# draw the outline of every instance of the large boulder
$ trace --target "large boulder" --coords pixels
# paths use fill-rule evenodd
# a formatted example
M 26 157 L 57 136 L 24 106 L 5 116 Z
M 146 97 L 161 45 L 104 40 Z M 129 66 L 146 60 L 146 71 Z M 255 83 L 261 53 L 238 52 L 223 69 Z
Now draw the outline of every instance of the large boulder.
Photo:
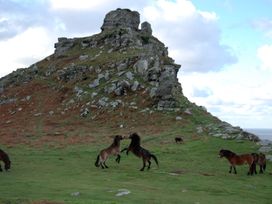
M 106 16 L 104 20 L 104 22 L 101 28 L 102 31 L 119 28 L 130 28 L 133 30 L 138 30 L 139 25 L 140 21 L 140 14 L 136 11 L 132 11 L 128 9 L 120 9 L 119 7 L 119 9 L 109 12 Z

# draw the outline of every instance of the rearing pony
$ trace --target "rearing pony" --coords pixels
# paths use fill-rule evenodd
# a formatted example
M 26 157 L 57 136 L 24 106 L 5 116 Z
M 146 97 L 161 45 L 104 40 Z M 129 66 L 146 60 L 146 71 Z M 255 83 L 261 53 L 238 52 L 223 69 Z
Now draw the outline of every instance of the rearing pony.
M 0 162 L 1 160 L 3 161 L 5 165 L 4 167 L 7 172 L 10 168 L 11 164 L 11 162 L 7 153 L 6 153 L 2 150 L 0 148 Z M 3 171 L 0 163 L 0 172 L 1 172 Z
M 129 139 L 131 139 L 131 143 L 130 143 L 129 147 L 125 148 L 120 152 L 122 152 L 126 150 L 126 154 L 128 155 L 128 152 L 131 151 L 138 157 L 142 158 L 143 160 L 143 167 L 139 170 L 143 172 L 146 166 L 146 162 L 148 162 L 148 169 L 150 169 L 151 163 L 151 158 L 153 158 L 158 166 L 158 161 L 155 155 L 151 154 L 148 150 L 145 149 L 140 146 L 140 136 L 136 133 L 134 133 L 129 136 Z
M 101 166 L 103 168 L 101 169 L 108 168 L 108 167 L 105 162 L 111 154 L 112 155 L 117 156 L 116 161 L 118 164 L 120 161 L 120 157 L 121 159 L 120 152 L 120 141 L 124 138 L 120 135 L 116 135 L 114 138 L 113 142 L 109 147 L 104 149 L 100 151 L 100 153 L 97 157 L 95 164 L 96 168 L 97 167 Z
M 229 162 L 231 164 L 229 172 L 230 173 L 232 172 L 232 168 L 234 169 L 234 173 L 237 174 L 236 168 L 235 165 L 239 165 L 248 164 L 249 166 L 248 176 L 249 175 L 253 175 L 253 172 L 256 167 L 255 165 L 254 158 L 251 154 L 246 154 L 238 155 L 235 153 L 229 150 L 227 150 L 221 149 L 219 153 L 220 158 L 225 157 Z

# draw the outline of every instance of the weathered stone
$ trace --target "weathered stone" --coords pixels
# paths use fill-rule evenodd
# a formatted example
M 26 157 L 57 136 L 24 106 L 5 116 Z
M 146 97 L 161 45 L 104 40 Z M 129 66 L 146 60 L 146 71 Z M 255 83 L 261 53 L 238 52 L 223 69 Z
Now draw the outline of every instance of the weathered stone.
M 63 37 L 59 38 L 58 39 L 58 43 L 55 43 L 55 53 L 54 53 L 56 57 L 59 57 L 65 55 L 66 51 L 70 49 L 74 46 L 74 39 L 70 39 Z
M 134 79 L 134 76 L 132 72 L 128 71 L 129 72 L 125 72 L 127 73 L 125 74 L 127 79 L 132 80 Z
M 108 106 L 108 102 L 109 98 L 108 97 L 104 97 L 100 99 L 99 98 L 98 105 L 101 107 L 107 107 Z
M 142 75 L 145 75 L 148 68 L 148 61 L 144 59 L 140 59 L 142 60 L 139 60 L 135 63 L 134 68 L 134 72 L 139 73 Z
M 151 24 L 147 22 L 143 22 L 141 25 L 141 31 L 143 35 L 148 36 L 152 36 L 152 33 Z
M 96 79 L 92 82 L 94 83 L 89 84 L 90 89 L 91 88 L 94 88 L 98 86 L 99 86 L 100 82 L 99 83 L 99 79 Z
M 79 58 L 80 61 L 83 61 L 88 59 L 90 57 L 87 55 L 80 55 Z
M 87 116 L 90 112 L 88 108 L 86 107 L 87 108 L 81 109 L 80 114 L 81 117 L 87 117 Z
M 140 83 L 138 81 L 134 81 L 132 86 L 131 89 L 133 91 L 137 91 L 140 87 Z
M 138 12 L 136 11 L 132 11 L 128 9 L 117 9 L 106 14 L 103 25 L 102 24 L 101 30 L 104 31 L 112 29 L 121 28 L 129 28 L 133 30 L 138 30 L 139 25 L 140 21 L 140 16 Z
M 182 117 L 180 116 L 176 116 L 176 120 L 179 121 L 177 120 L 182 120 Z

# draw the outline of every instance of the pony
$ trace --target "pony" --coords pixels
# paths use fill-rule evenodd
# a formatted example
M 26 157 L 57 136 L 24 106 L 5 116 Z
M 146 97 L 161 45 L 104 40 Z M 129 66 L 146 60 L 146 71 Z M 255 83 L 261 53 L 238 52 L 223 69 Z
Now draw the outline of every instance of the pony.
M 4 167 L 7 172 L 11 167 L 11 162 L 7 153 L 0 149 L 0 161 L 3 161 L 5 165 Z M 3 171 L 0 163 L 0 172 L 1 172 Z
M 131 141 L 130 145 L 126 148 L 125 148 L 120 152 L 126 151 L 127 156 L 130 150 L 134 155 L 135 155 L 140 158 L 142 158 L 143 162 L 143 167 L 139 170 L 143 172 L 146 166 L 146 162 L 148 162 L 148 170 L 150 169 L 151 163 L 151 158 L 153 158 L 157 165 L 158 166 L 159 166 L 157 158 L 154 154 L 152 154 L 147 150 L 140 146 L 140 136 L 136 133 L 134 133 L 129 136 L 129 139 L 131 139 Z
M 118 156 L 116 158 L 116 162 L 119 163 L 121 158 L 120 153 L 120 141 L 124 138 L 120 135 L 116 135 L 114 138 L 113 143 L 108 147 L 100 151 L 99 156 L 98 154 L 95 164 L 96 168 L 97 167 L 101 166 L 102 169 L 107 168 L 109 167 L 105 163 L 110 155 Z
M 178 143 L 183 143 L 183 139 L 180 137 L 175 137 L 175 142 Z
M 232 168 L 234 169 L 234 173 L 237 174 L 236 168 L 235 165 L 239 165 L 248 164 L 249 166 L 248 176 L 249 175 L 253 175 L 253 172 L 256 167 L 255 163 L 254 162 L 254 157 L 250 154 L 246 154 L 238 155 L 235 153 L 229 150 L 221 149 L 219 153 L 220 158 L 224 157 L 228 160 L 230 164 L 230 168 L 229 173 L 232 173 Z
M 254 158 L 254 160 L 255 164 L 258 164 L 260 168 L 259 172 L 260 174 L 264 173 L 264 172 L 266 168 L 266 158 L 265 154 L 261 153 L 260 154 L 254 153 L 252 153 L 252 155 Z M 256 165 L 255 166 L 254 173 L 257 174 L 256 167 Z

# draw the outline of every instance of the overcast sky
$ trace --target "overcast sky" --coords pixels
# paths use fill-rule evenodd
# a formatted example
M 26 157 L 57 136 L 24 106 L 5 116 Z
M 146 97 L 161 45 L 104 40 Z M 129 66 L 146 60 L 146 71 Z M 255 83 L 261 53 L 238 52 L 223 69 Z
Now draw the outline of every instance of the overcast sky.
M 182 65 L 178 76 L 182 86 L 184 94 L 193 102 L 206 107 L 212 114 L 234 125 L 246 128 L 272 128 L 272 11 L 272 0 L 253 0 L 249 1 L 243 0 L 194 0 L 190 1 L 184 0 L 134 0 L 0 0 L 0 78 L 21 67 L 26 67 L 46 57 L 54 52 L 54 45 L 58 37 L 74 37 L 89 36 L 99 32 L 106 13 L 117 8 L 127 8 L 138 11 L 141 16 L 141 22 L 146 21 L 151 23 L 154 36 L 160 39 L 169 49 L 169 54 L 177 63 Z

